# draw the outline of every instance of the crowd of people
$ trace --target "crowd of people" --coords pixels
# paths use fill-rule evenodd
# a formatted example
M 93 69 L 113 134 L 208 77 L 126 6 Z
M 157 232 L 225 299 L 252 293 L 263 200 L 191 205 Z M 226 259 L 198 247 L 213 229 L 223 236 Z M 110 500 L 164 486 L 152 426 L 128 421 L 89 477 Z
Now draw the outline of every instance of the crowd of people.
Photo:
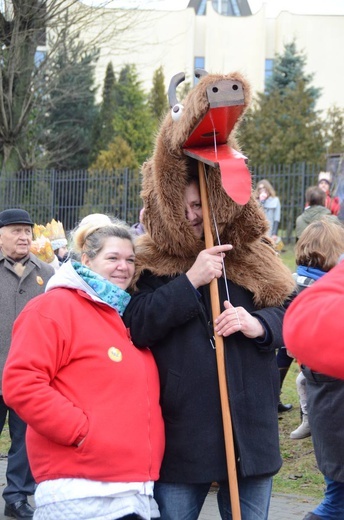
M 344 381 L 333 376 L 339 374 L 331 368 L 323 371 L 315 355 L 309 356 L 315 329 L 318 333 L 321 321 L 317 306 L 325 305 L 318 296 L 316 306 L 314 305 L 318 284 L 314 284 L 314 290 L 310 291 L 311 300 L 304 296 L 295 298 L 287 312 L 283 330 L 286 344 L 277 351 L 277 360 L 281 376 L 281 385 L 295 356 L 301 368 L 296 380 L 296 386 L 300 404 L 301 424 L 289 434 L 291 439 L 300 440 L 311 436 L 318 467 L 324 476 L 325 484 L 324 500 L 312 511 L 303 520 L 338 520 L 344 517 L 344 441 L 342 427 L 342 408 L 341 403 Z M 338 197 L 331 195 L 332 176 L 330 172 L 320 172 L 317 185 L 308 187 L 305 194 L 305 209 L 296 219 L 295 235 L 296 239 L 295 254 L 296 270 L 294 276 L 298 293 L 311 286 L 336 266 L 342 260 L 344 248 L 344 226 L 338 217 L 340 206 Z M 328 338 L 321 334 L 322 357 L 327 358 Z M 280 400 L 279 412 L 289 411 L 293 406 L 289 404 L 283 405 Z M 340 343 L 341 333 L 333 341 Z M 328 299 L 334 294 L 329 292 Z M 330 324 L 326 322 L 326 330 Z M 318 337 L 316 343 L 320 346 Z M 302 319 L 307 316 L 307 320 Z
M 28 520 L 103 520 L 130 519 L 197 520 L 210 487 L 216 482 L 219 512 L 222 519 L 232 519 L 232 502 L 228 477 L 228 460 L 214 336 L 224 338 L 226 379 L 230 400 L 237 484 L 242 520 L 267 520 L 273 480 L 282 463 L 279 444 L 278 414 L 291 410 L 293 405 L 281 403 L 282 385 L 294 357 L 301 368 L 296 382 L 301 412 L 301 425 L 289 435 L 297 440 L 312 436 L 316 458 L 327 485 L 323 502 L 303 520 L 344 520 L 344 470 L 341 397 L 344 390 L 344 362 L 338 311 L 343 295 L 341 279 L 344 263 L 339 263 L 344 250 L 344 227 L 337 217 L 339 203 L 328 193 L 332 181 L 327 172 L 319 173 L 319 185 L 307 188 L 304 212 L 296 220 L 296 272 L 288 274 L 275 260 L 282 203 L 268 179 L 258 182 L 254 198 L 266 217 L 266 258 L 272 258 L 271 280 L 280 280 L 285 289 L 275 303 L 258 304 L 254 288 L 267 283 L 252 271 L 250 284 L 232 277 L 229 267 L 235 246 L 228 242 L 206 248 L 204 241 L 204 218 L 198 177 L 189 175 L 183 191 L 165 199 L 159 216 L 149 204 L 141 210 L 139 222 L 130 228 L 128 224 L 104 214 L 89 214 L 67 235 L 60 221 L 53 220 L 45 225 L 34 223 L 26 210 L 15 208 L 0 211 L 0 279 L 1 283 L 0 358 L 1 364 L 0 431 L 8 420 L 11 441 L 3 496 L 6 516 Z M 218 315 L 213 315 L 209 285 L 217 279 L 221 305 Z M 161 200 L 159 188 L 165 195 L 170 188 L 161 181 L 159 186 L 149 186 L 156 200 Z M 176 229 L 185 230 L 172 243 L 165 241 Z M 333 353 L 326 355 L 328 342 L 333 343 Z M 34 494 L 34 508 L 27 499 Z M 326 326 L 318 331 L 323 319 Z

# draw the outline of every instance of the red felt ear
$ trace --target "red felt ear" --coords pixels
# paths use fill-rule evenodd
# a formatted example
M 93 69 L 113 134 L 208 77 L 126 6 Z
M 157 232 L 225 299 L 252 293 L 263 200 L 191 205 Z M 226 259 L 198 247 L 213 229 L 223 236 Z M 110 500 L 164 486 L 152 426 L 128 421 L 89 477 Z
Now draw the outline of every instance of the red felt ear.
M 218 162 L 220 169 L 223 187 L 227 193 L 237 204 L 244 205 L 249 201 L 251 193 L 251 175 L 243 158 L 238 158 L 232 157 Z
M 235 150 L 229 148 L 225 143 L 214 148 L 214 146 L 191 148 L 185 148 L 184 153 L 189 156 L 213 167 L 219 166 L 221 174 L 222 183 L 223 187 L 227 193 L 237 204 L 244 205 L 249 201 L 251 194 L 251 175 L 246 165 L 244 156 Z

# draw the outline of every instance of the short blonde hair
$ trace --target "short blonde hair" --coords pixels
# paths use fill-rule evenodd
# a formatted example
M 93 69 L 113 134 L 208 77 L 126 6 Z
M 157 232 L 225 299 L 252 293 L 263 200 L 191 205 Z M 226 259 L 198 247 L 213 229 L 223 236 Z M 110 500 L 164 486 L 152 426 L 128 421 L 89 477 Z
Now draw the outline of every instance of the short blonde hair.
M 75 257 L 79 257 L 83 252 L 91 259 L 95 258 L 103 248 L 105 240 L 110 237 L 115 237 L 129 240 L 134 248 L 134 240 L 129 227 L 125 222 L 117 219 L 100 219 L 96 217 L 93 221 L 91 214 L 88 218 L 83 220 L 72 233 L 72 250 Z
M 344 227 L 336 217 L 329 215 L 308 225 L 302 233 L 295 247 L 295 260 L 297 265 L 303 265 L 309 267 L 317 268 L 327 272 L 335 266 L 338 262 L 340 255 L 344 253 Z

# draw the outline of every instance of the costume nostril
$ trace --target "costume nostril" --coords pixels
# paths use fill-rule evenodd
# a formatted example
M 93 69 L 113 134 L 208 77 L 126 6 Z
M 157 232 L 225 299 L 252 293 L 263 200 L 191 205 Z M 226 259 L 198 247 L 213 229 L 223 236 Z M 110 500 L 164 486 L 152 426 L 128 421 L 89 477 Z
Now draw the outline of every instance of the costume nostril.
M 237 84 L 234 84 L 232 87 L 233 90 L 238 90 L 238 88 L 239 88 Z
M 217 87 L 213 87 L 212 90 L 215 94 L 216 93 L 218 92 L 218 88 Z

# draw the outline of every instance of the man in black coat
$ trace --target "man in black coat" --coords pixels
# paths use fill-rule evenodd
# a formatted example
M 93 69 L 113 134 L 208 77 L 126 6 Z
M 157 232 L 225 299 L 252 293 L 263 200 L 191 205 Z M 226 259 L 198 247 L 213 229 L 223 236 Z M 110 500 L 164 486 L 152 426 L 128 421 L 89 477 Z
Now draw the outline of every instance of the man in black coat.
M 267 520 L 273 476 L 281 467 L 279 444 L 277 408 L 279 397 L 279 376 L 276 362 L 275 349 L 283 345 L 282 324 L 284 309 L 282 305 L 263 307 L 255 302 L 253 293 L 246 288 L 223 277 L 224 257 L 230 258 L 233 246 L 226 244 L 201 251 L 189 268 L 182 269 L 183 260 L 176 261 L 171 242 L 164 248 L 162 234 L 160 243 L 153 243 L 151 238 L 147 237 L 137 243 L 137 254 L 139 277 L 136 291 L 123 317 L 130 328 L 134 343 L 139 347 L 150 346 L 157 363 L 161 381 L 161 403 L 166 427 L 166 449 L 159 480 L 155 486 L 155 497 L 159 505 L 162 520 L 196 520 L 212 482 L 219 483 L 218 500 L 221 518 L 230 518 L 231 511 L 216 358 L 214 347 L 209 285 L 211 279 L 218 278 L 222 314 L 215 319 L 216 333 L 224 338 L 227 385 L 230 398 L 242 520 Z M 192 179 L 187 184 L 184 197 L 184 213 L 194 237 L 203 241 L 203 219 L 198 182 Z M 149 220 L 149 209 L 145 212 L 148 234 L 160 224 Z M 176 242 L 175 251 L 180 251 L 184 245 Z

